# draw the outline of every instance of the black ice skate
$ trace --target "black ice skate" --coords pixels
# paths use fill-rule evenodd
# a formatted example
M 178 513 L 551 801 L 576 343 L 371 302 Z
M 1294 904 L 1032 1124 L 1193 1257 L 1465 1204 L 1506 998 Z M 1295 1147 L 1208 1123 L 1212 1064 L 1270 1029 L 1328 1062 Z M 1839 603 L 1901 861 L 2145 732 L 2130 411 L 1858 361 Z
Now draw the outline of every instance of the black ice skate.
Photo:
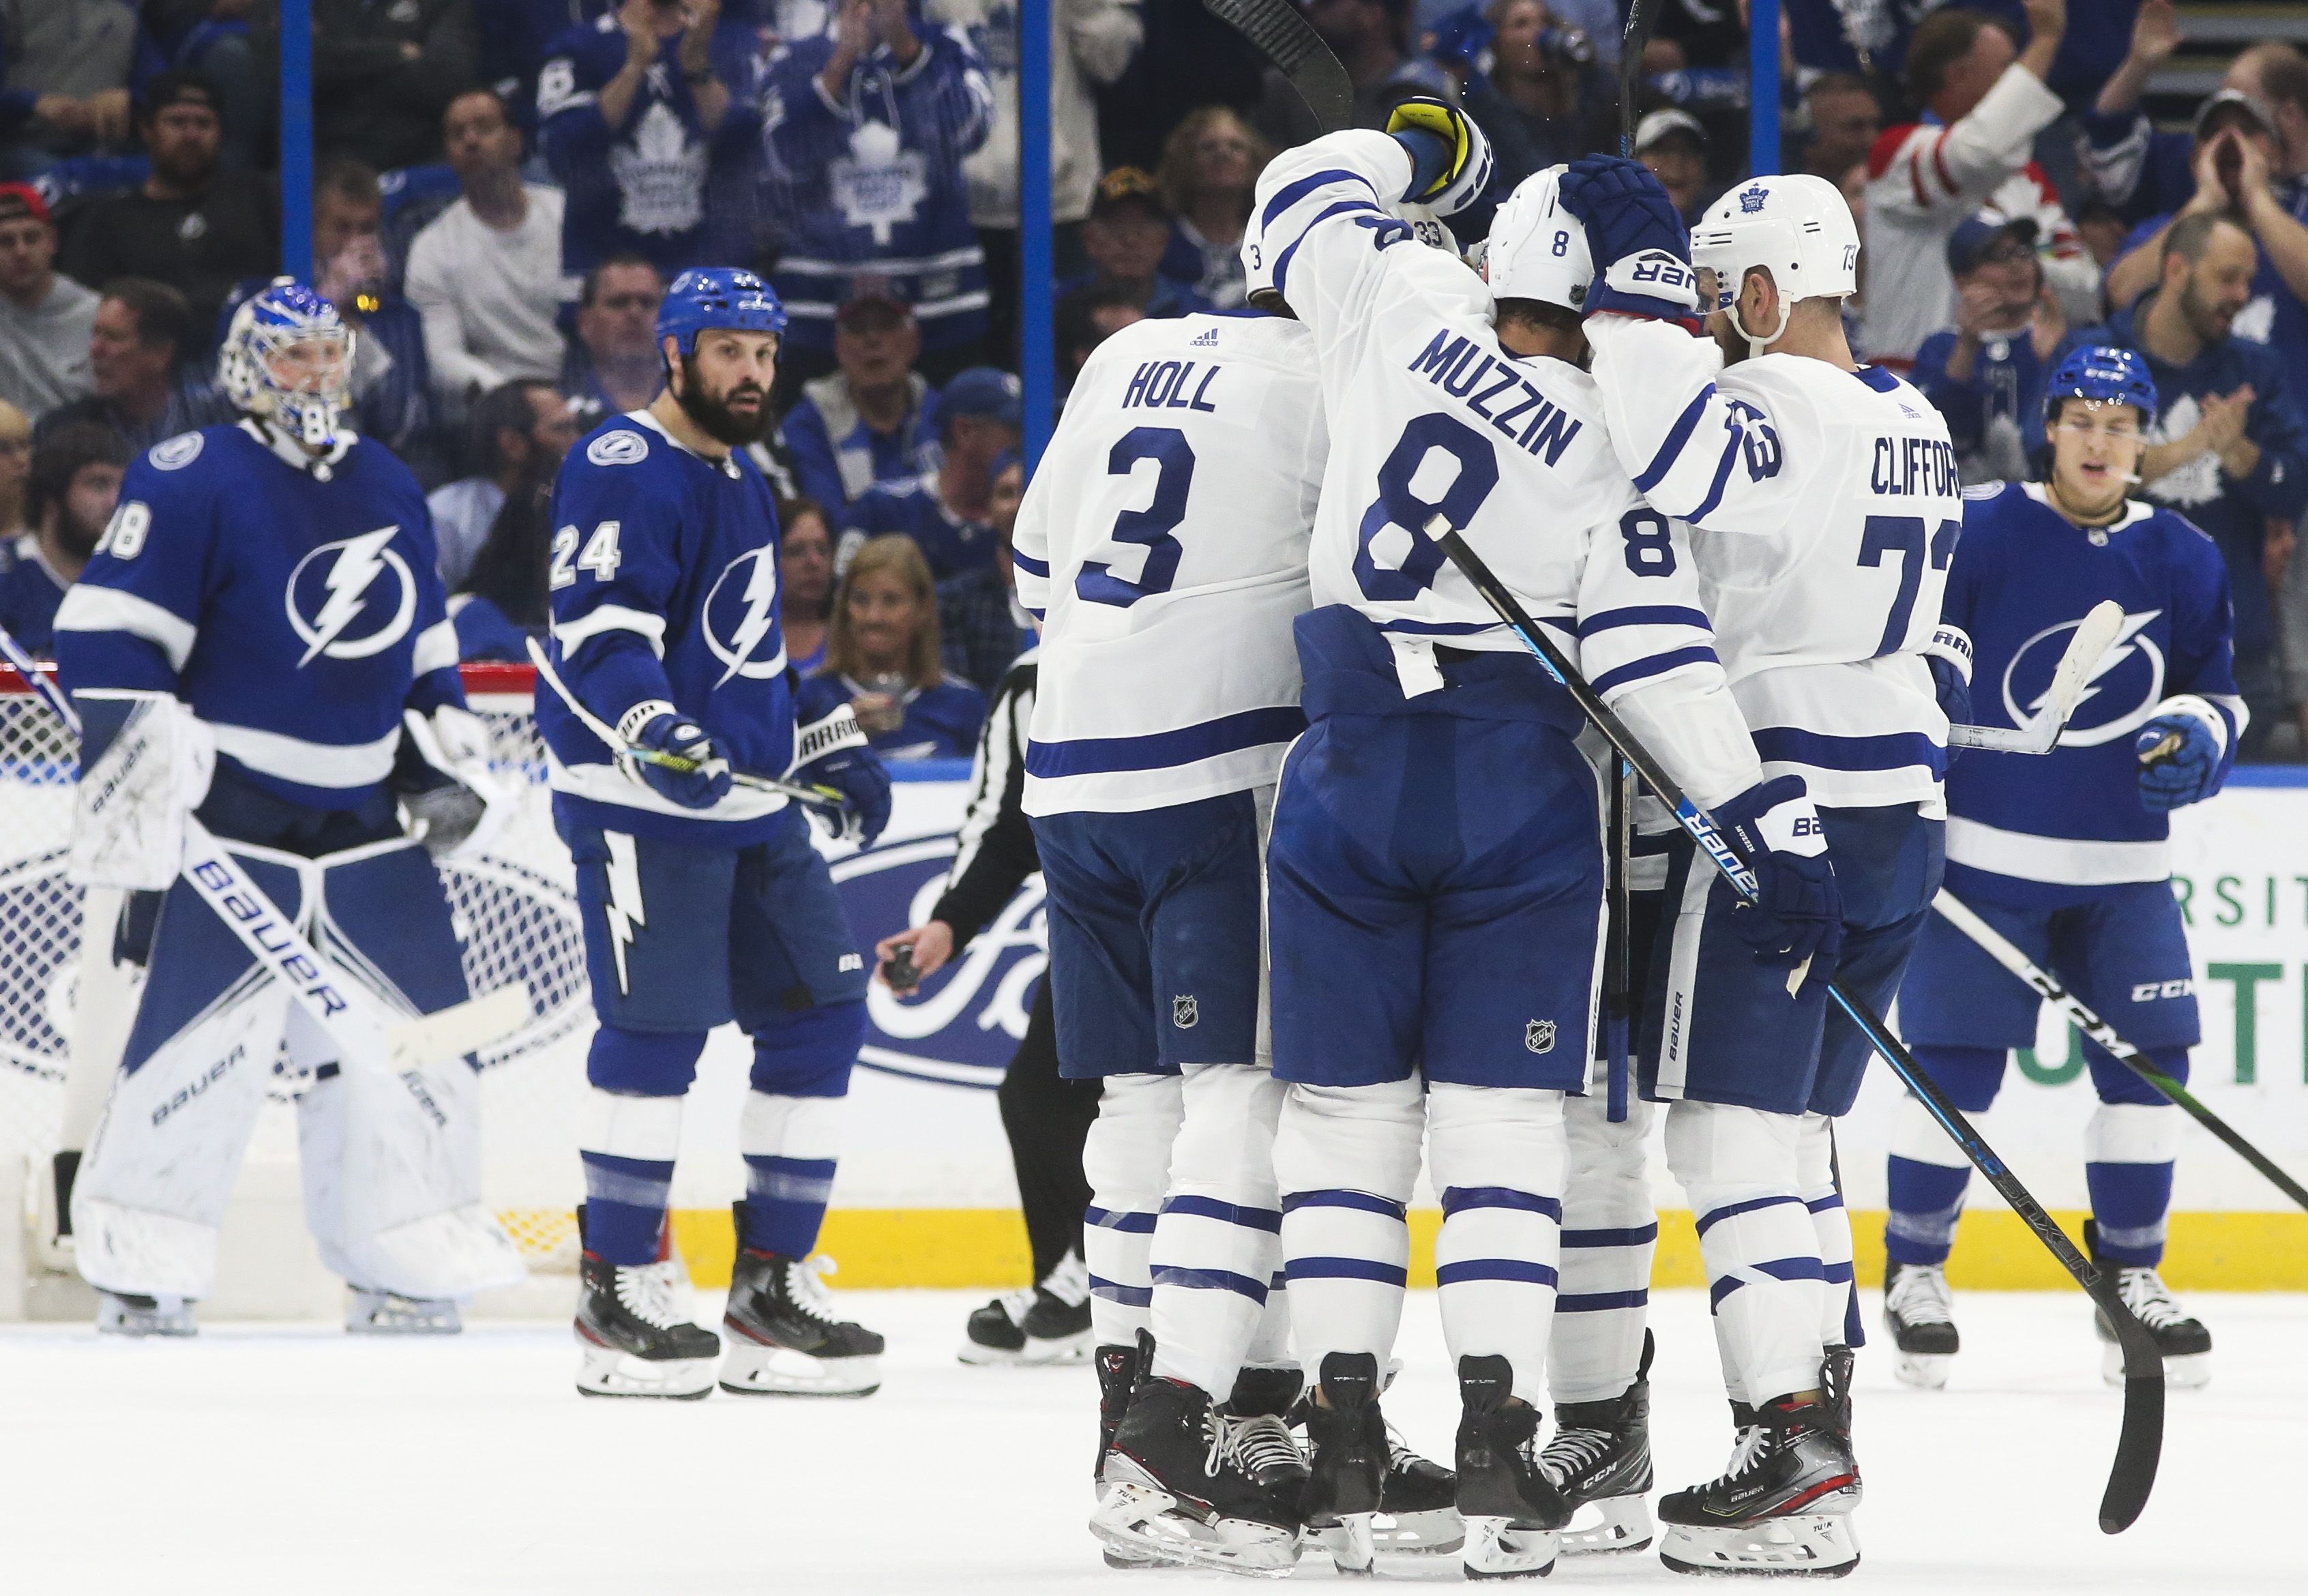
M 1841 1577 L 1856 1566 L 1860 1557 L 1850 1518 L 1860 1498 L 1860 1477 L 1844 1426 L 1834 1410 L 1821 1402 L 1797 1403 L 1789 1396 L 1764 1405 L 1742 1429 L 1727 1474 L 1711 1482 L 1663 1497 L 1658 1516 L 1664 1528 L 1661 1549 L 1664 1565 L 1678 1573 Z
M 713 1361 L 719 1350 L 719 1339 L 690 1320 L 676 1260 L 664 1259 L 649 1264 L 620 1266 L 588 1252 L 580 1260 L 580 1302 L 573 1329 L 581 1351 L 576 1386 L 584 1395 L 696 1400 L 710 1394 L 714 1382 Z
M 1942 1389 L 1947 1385 L 1951 1360 L 1959 1349 L 1959 1337 L 1951 1316 L 1951 1299 L 1942 1265 L 1886 1263 L 1883 1318 L 1899 1350 L 1893 1371 L 1901 1382 L 1925 1389 Z
M 1649 1546 L 1655 1534 L 1645 1498 L 1654 1481 L 1648 1428 L 1648 1373 L 1655 1346 L 1648 1331 L 1636 1379 L 1618 1398 L 1556 1405 L 1554 1433 L 1541 1453 L 1539 1462 L 1563 1498 L 1566 1518 L 1560 1549 L 1565 1556 L 1640 1551 Z
M 1289 1574 L 1298 1559 L 1298 1501 L 1307 1471 L 1279 1414 L 1239 1414 L 1214 1406 L 1208 1393 L 1185 1383 L 1149 1376 L 1141 1378 L 1103 1462 L 1101 1495 L 1090 1523 L 1093 1535 L 1126 1559 L 1154 1558 L 1170 1564 L 1277 1577 Z M 1143 1338 L 1139 1350 L 1141 1367 L 1151 1368 L 1151 1338 Z M 1280 1404 L 1286 1411 L 1297 1383 L 1294 1373 Z
M 188 1337 L 197 1334 L 193 1299 L 178 1297 L 157 1297 L 111 1291 L 99 1288 L 96 1328 L 99 1333 L 133 1337 Z
M 1304 1497 L 1304 1522 L 1322 1541 L 1341 1573 L 1369 1573 L 1375 1559 L 1374 1517 L 1383 1509 L 1383 1487 L 1391 1462 L 1387 1428 L 1378 1404 L 1378 1362 L 1371 1354 L 1332 1352 L 1322 1360 L 1317 1391 L 1304 1406 L 1308 1441 L 1310 1474 Z
M 348 1333 L 360 1334 L 454 1334 L 461 1332 L 461 1310 L 456 1300 L 410 1298 L 383 1290 L 350 1286 L 345 1324 Z
M 879 1357 L 886 1348 L 883 1336 L 839 1316 L 822 1287 L 816 1261 L 739 1247 L 722 1324 L 729 1344 L 719 1375 L 721 1389 L 737 1394 L 864 1397 L 879 1389 Z M 739 1234 L 744 1235 L 744 1203 L 737 1203 Z
M 1092 1337 L 1088 1270 L 1077 1255 L 1069 1252 L 1040 1283 L 999 1297 L 972 1313 L 967 1321 L 966 1338 L 957 1355 L 962 1363 L 977 1366 L 1041 1365 L 1081 1361 L 1090 1355 Z
M 1096 1497 L 1101 1501 L 1107 1492 L 1102 1476 L 1105 1459 L 1129 1404 L 1130 1396 L 1144 1369 L 1140 1346 L 1108 1343 L 1098 1346 L 1092 1359 L 1099 1384 L 1099 1419 L 1098 1445 L 1093 1460 L 1092 1480 Z M 1124 1569 L 1164 1566 L 1158 1559 L 1134 1553 L 1125 1553 L 1108 1544 L 1101 1546 L 1107 1566 Z
M 2120 1297 L 2154 1337 L 2161 1352 L 2167 1385 L 2177 1388 L 2199 1388 L 2209 1381 L 2211 1342 L 2209 1329 L 2178 1305 L 2154 1266 L 2131 1265 L 2101 1256 L 2097 1223 L 2088 1220 L 2085 1226 L 2087 1247 L 2095 1262 L 2110 1272 Z M 2123 1355 L 2106 1314 L 2095 1308 L 2095 1326 L 2103 1343 L 2103 1376 L 2109 1384 L 2121 1386 L 2124 1379 Z
M 1382 1485 L 1381 1512 L 1371 1521 L 1374 1549 L 1383 1553 L 1441 1556 L 1461 1550 L 1466 1531 L 1457 1507 L 1457 1477 L 1451 1471 L 1416 1453 L 1390 1423 L 1386 1428 L 1388 1466 Z
M 1544 1576 L 1552 1570 L 1558 1552 L 1559 1532 L 1568 1515 L 1563 1498 L 1541 1466 L 1536 1438 L 1541 1415 L 1536 1407 L 1511 1400 L 1511 1366 L 1504 1357 L 1468 1355 L 1458 1362 L 1462 1412 L 1457 1436 L 1457 1506 L 1465 1525 L 1464 1569 L 1468 1579 Z

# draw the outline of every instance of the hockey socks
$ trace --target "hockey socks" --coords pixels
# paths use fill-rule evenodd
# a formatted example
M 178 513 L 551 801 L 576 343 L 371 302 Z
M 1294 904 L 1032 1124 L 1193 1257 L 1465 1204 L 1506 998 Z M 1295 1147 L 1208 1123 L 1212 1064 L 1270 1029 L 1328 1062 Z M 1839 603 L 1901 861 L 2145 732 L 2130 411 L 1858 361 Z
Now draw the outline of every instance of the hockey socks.
M 1376 1366 L 1385 1363 L 1400 1322 L 1410 1245 L 1405 1214 L 1418 1168 L 1425 1093 L 1416 1079 L 1355 1088 L 1292 1084 L 1274 1141 L 1274 1167 L 1282 1195 L 1281 1236 L 1296 1338 L 1305 1367 L 1322 1370 L 1332 1354 L 1368 1356 Z
M 1436 1245 L 1437 1296 L 1452 1365 L 1464 1369 L 1468 1359 L 1503 1359 L 1512 1369 L 1513 1396 L 1538 1410 L 1546 1403 L 1543 1372 L 1556 1292 L 1566 1148 L 1562 1091 L 1537 1089 L 1477 1087 L 1434 1082 L 1428 1091 L 1428 1137 L 1434 1184 L 1440 1191 L 1443 1217 Z
M 1637 1378 L 1645 1340 L 1648 1291 L 1658 1230 L 1645 1168 L 1644 1144 L 1654 1114 L 1653 1105 L 1634 1098 L 1625 1122 L 1611 1124 L 1599 1095 L 1565 1099 L 1564 1116 L 1570 1155 L 1564 1195 L 1557 1301 L 1547 1356 L 1549 1391 L 1556 1404 L 1593 1402 L 1617 1397 Z
M 1167 1189 L 1152 1232 L 1149 1258 L 1154 1376 L 1183 1381 L 1217 1396 L 1231 1390 L 1265 1316 L 1270 1294 L 1279 1287 L 1281 1213 L 1272 1172 L 1272 1141 L 1285 1089 L 1266 1069 L 1245 1064 L 1191 1066 L 1182 1083 L 1183 1121 L 1169 1153 Z
M 1167 1179 L 1170 1152 L 1182 1117 L 1182 1081 L 1176 1076 L 1132 1073 L 1106 1077 L 1098 1115 L 1085 1140 L 1082 1166 L 1092 1194 L 1083 1223 L 1082 1255 L 1089 1272 L 1094 1338 L 1099 1345 L 1135 1346 L 1139 1333 L 1150 1328 L 1152 1286 L 1150 1253 Z
M 845 1098 L 780 1096 L 755 1089 L 748 1091 L 739 1124 L 740 1149 L 746 1169 L 746 1199 L 740 1211 L 744 1229 L 739 1240 L 747 1249 L 804 1257 L 814 1248 L 836 1176 Z

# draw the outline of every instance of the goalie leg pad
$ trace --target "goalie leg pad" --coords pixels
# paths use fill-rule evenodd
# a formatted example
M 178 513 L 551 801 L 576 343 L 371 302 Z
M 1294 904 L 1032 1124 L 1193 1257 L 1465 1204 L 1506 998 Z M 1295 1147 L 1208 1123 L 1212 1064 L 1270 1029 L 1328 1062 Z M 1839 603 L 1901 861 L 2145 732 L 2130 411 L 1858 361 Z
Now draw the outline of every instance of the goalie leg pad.
M 1139 1330 L 1149 1328 L 1151 1297 L 1150 1249 L 1158 1212 L 1167 1187 L 1171 1149 L 1183 1117 L 1182 1080 L 1176 1075 L 1127 1074 L 1106 1077 L 1098 1117 L 1085 1140 L 1081 1162 L 1092 1195 L 1084 1219 L 1083 1257 L 1089 1274 L 1094 1334 L 1099 1345 L 1133 1345 Z
M 78 1268 L 91 1284 L 123 1294 L 200 1299 L 213 1289 L 218 1228 L 263 1098 L 288 1005 L 288 990 L 266 972 L 189 885 L 179 882 L 168 894 L 153 936 L 148 977 L 117 1079 L 75 1178 L 71 1202 Z M 234 850 L 242 866 L 286 913 L 301 902 L 295 860 L 265 850 Z
M 1279 1197 L 1273 1176 L 1272 1142 L 1286 1087 L 1262 1067 L 1249 1063 L 1189 1065 L 1182 1079 L 1183 1122 L 1171 1148 L 1168 1181 L 1150 1248 L 1155 1375 L 1190 1382 L 1219 1401 L 1228 1393 L 1261 1327 L 1279 1258 Z
M 1637 1379 L 1647 1318 L 1648 1290 L 1658 1230 L 1647 1172 L 1646 1143 L 1656 1109 L 1641 1098 L 1630 1098 L 1626 1121 L 1611 1124 L 1602 1093 L 1594 1091 L 1565 1100 L 1565 1127 L 1569 1152 L 1556 1316 L 1548 1354 L 1549 1393 L 1558 1405 L 1616 1399 Z

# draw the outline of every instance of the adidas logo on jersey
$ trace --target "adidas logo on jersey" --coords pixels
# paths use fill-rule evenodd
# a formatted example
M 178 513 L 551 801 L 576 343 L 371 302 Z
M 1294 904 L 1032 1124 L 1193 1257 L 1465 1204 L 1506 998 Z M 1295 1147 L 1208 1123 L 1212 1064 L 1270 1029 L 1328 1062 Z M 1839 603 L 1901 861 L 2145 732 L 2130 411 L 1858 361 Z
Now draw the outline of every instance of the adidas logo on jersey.
M 1219 329 L 1214 327 L 1206 331 L 1190 341 L 1190 347 L 1205 348 L 1215 348 L 1219 342 Z

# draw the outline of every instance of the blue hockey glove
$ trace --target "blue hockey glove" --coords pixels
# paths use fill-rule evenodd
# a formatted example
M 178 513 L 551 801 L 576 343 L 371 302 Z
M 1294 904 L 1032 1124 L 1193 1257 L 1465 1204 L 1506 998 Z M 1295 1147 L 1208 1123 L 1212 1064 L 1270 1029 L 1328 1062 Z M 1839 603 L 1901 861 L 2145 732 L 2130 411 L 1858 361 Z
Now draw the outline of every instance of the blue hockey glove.
M 1581 223 L 1598 272 L 1583 306 L 1588 314 L 1612 312 L 1690 323 L 1699 307 L 1695 272 L 1691 270 L 1689 232 L 1658 179 L 1638 162 L 1614 156 L 1594 155 L 1571 164 L 1559 181 L 1558 196 L 1563 208 Z
M 793 781 L 833 789 L 841 795 L 841 801 L 809 805 L 835 838 L 870 847 L 887 825 L 891 809 L 891 783 L 885 769 L 872 750 L 849 703 L 845 701 L 817 720 L 797 727 Z
M 664 701 L 649 701 L 628 711 L 617 729 L 626 740 L 644 748 L 694 762 L 694 768 L 683 770 L 635 758 L 629 760 L 630 768 L 646 785 L 674 803 L 691 809 L 710 808 L 729 792 L 732 783 L 728 763 L 716 755 L 710 738 L 700 726 L 681 717 Z
M 1970 679 L 1973 653 L 1971 641 L 1962 629 L 1942 622 L 1923 651 L 1932 676 L 1937 704 L 1951 725 L 1972 723 Z M 1947 762 L 1951 766 L 1961 751 L 1951 744 L 1946 750 Z
M 1733 927 L 1754 951 L 1757 962 L 1770 968 L 1796 969 L 1810 961 L 1804 986 L 1833 979 L 1843 936 L 1841 899 L 1819 818 L 1802 778 L 1789 774 L 1761 782 L 1716 808 L 1713 816 L 1757 876 L 1758 900 L 1734 911 Z
M 1494 163 L 1490 141 L 1462 108 L 1435 96 L 1414 96 L 1400 102 L 1390 112 L 1385 131 L 1411 155 L 1414 177 L 1402 200 L 1428 206 L 1440 216 L 1450 217 L 1479 197 L 1491 183 Z
M 2142 804 L 2151 812 L 2165 812 L 2198 802 L 2212 794 L 2221 760 L 2218 743 L 2209 725 L 2196 714 L 2185 711 L 2157 715 L 2146 723 L 2136 735 L 2135 748 L 2141 763 L 2139 780 Z

